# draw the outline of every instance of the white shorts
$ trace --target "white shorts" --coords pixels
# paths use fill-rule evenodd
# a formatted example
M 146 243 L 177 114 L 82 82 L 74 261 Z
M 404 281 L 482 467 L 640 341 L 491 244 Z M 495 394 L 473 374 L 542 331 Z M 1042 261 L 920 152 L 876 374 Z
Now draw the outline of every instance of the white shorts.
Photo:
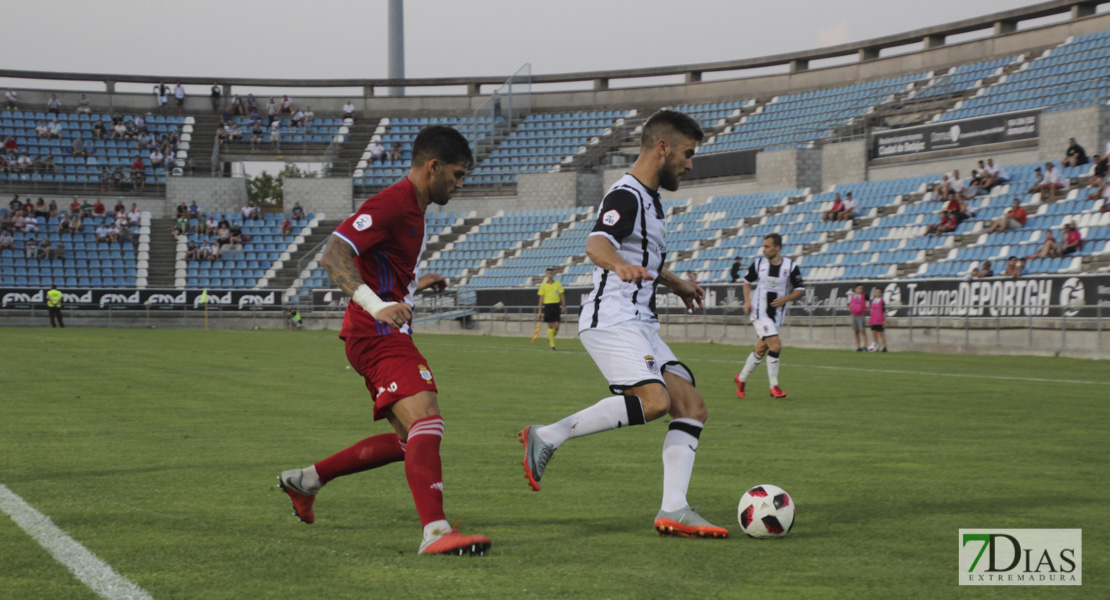
M 756 319 L 751 322 L 756 331 L 757 335 L 760 339 L 764 339 L 770 337 L 779 335 L 779 330 L 780 324 L 773 320 L 767 319 Z
M 632 320 L 608 327 L 582 330 L 579 335 L 582 344 L 598 366 L 614 394 L 620 394 L 626 389 L 654 382 L 664 384 L 663 373 L 669 372 L 695 384 L 692 372 L 678 360 L 658 334 L 659 324 Z

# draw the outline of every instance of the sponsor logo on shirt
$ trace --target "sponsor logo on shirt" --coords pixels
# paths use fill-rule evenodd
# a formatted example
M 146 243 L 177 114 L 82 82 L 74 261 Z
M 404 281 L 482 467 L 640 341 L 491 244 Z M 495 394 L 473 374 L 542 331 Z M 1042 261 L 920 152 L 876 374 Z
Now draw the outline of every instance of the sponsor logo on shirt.
M 354 228 L 359 231 L 363 231 L 370 228 L 372 225 L 372 219 L 371 215 L 367 214 L 360 214 L 356 219 L 353 224 Z
M 620 219 L 620 215 L 618 211 L 614 209 L 606 212 L 602 217 L 602 222 L 607 226 L 612 226 L 618 223 Z

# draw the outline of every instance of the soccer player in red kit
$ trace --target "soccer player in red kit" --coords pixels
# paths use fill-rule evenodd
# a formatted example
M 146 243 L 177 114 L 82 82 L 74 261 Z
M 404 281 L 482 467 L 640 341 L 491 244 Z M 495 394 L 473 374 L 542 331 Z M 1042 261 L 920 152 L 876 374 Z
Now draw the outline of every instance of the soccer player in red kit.
M 320 261 L 337 286 L 350 297 L 340 333 L 351 365 L 362 375 L 374 401 L 374 420 L 387 419 L 395 431 L 370 437 L 308 467 L 283 471 L 278 478 L 280 487 L 291 497 L 295 514 L 306 523 L 315 522 L 313 503 L 319 488 L 336 478 L 404 460 L 405 473 L 423 528 L 422 554 L 483 554 L 491 545 L 489 538 L 479 535 L 462 535 L 452 528 L 444 516 L 440 447 L 444 426 L 437 402 L 437 387 L 427 362 L 413 344 L 411 322 L 415 293 L 425 289 L 443 290 L 447 282 L 440 274 L 415 275 L 425 244 L 425 212 L 429 204 L 445 205 L 461 185 L 473 158 L 466 137 L 448 126 L 431 126 L 420 131 L 413 144 L 411 167 L 407 177 L 370 198 L 335 230 Z

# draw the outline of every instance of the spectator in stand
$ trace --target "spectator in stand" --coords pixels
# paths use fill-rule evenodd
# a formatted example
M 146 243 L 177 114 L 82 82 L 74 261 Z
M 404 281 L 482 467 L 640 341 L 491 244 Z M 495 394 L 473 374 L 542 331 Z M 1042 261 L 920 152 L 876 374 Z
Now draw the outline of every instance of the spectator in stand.
M 37 254 L 37 258 L 40 260 L 49 260 L 51 256 L 53 250 L 50 242 L 48 239 L 44 239 L 39 247 Z
M 1021 276 L 1021 271 L 1018 265 L 1018 258 L 1015 256 L 1010 256 L 1007 260 L 1007 266 L 1002 276 L 1009 277 L 1017 277 Z
M 840 220 L 840 214 L 844 209 L 844 204 L 839 193 L 835 193 L 834 200 L 832 207 L 822 215 L 822 222 L 835 221 Z
M 12 199 L 9 203 L 9 207 L 13 213 L 22 209 L 23 203 L 19 198 L 19 194 L 14 194 Z
M 1093 175 L 1099 177 L 1105 178 L 1110 172 L 1110 154 L 1103 154 L 1094 156 L 1094 166 Z
M 225 226 L 220 226 L 216 232 L 217 240 L 220 246 L 226 245 L 230 243 L 230 228 Z
M 89 153 L 85 144 L 81 137 L 77 137 L 72 144 L 71 149 L 71 153 L 74 158 L 88 158 Z
M 196 243 L 192 241 L 189 241 L 187 247 L 185 255 L 187 260 L 195 260 L 199 259 L 199 252 Z
M 60 240 L 54 248 L 54 249 L 50 258 L 53 260 L 57 260 L 63 262 L 65 261 L 66 257 L 64 244 Z
M 97 122 L 94 126 L 92 130 L 93 134 L 93 138 L 99 141 L 105 140 L 106 132 L 106 128 L 103 122 Z
M 844 209 L 841 211 L 839 220 L 844 221 L 854 220 L 858 215 L 858 202 L 853 197 L 852 192 L 847 192 L 844 204 Z
M 303 113 L 303 126 L 307 129 L 311 128 L 315 119 L 315 115 L 310 106 L 306 106 L 306 107 Z
M 299 202 L 295 202 L 295 204 L 291 211 L 291 218 L 298 221 L 303 220 L 306 218 L 304 210 L 300 205 Z
M 950 216 L 955 218 L 957 225 L 974 215 L 974 212 L 970 210 L 967 200 L 956 194 L 950 194 L 948 203 L 944 209 L 950 212 Z
M 179 115 L 184 113 L 185 91 L 183 85 L 179 82 L 177 82 L 174 88 L 174 97 Z
M 36 133 L 36 137 L 40 139 L 50 139 L 50 131 L 48 126 L 46 122 L 40 122 L 35 128 Z
M 1094 175 L 1088 181 L 1087 192 L 1086 199 L 1093 200 L 1107 198 L 1107 191 L 1110 186 L 1110 182 L 1106 176 Z
M 291 126 L 296 127 L 304 127 L 304 122 L 305 118 L 303 110 L 297 109 L 293 115 L 291 119 Z
M 388 155 L 388 159 L 392 162 L 396 162 L 402 160 L 403 149 L 401 144 L 398 142 L 394 142 L 391 146 Z
M 278 105 L 275 98 L 271 97 L 267 103 L 266 108 L 266 115 L 269 120 L 273 120 L 278 114 Z
M 126 125 L 121 121 L 114 124 L 112 128 L 112 140 L 126 140 L 128 132 Z
M 56 202 L 53 198 L 49 203 L 48 208 L 48 217 L 52 218 L 56 218 L 60 216 L 60 211 Z
M 51 94 L 51 96 L 47 103 L 47 112 L 57 115 L 61 113 L 61 104 L 56 95 L 57 94 Z
M 342 117 L 345 119 L 354 119 L 355 115 L 355 106 L 351 100 L 348 100 L 343 107 Z
M 234 94 L 230 102 L 230 107 L 233 114 L 237 116 L 246 116 L 246 108 L 242 100 L 238 94 Z
M 221 246 L 219 242 L 215 240 L 213 240 L 208 247 L 207 259 L 211 262 L 213 262 L 219 259 L 221 251 Z
M 245 107 L 247 114 L 249 114 L 257 110 L 258 107 L 256 98 L 253 95 L 253 93 L 249 93 L 246 99 L 245 103 Z
M 740 273 L 742 269 L 742 263 L 740 257 L 735 257 L 729 271 L 730 283 L 735 283 L 739 282 L 741 276 Z
M 1037 193 L 1043 187 L 1044 183 L 1044 176 L 1041 168 L 1039 167 L 1035 169 L 1035 176 L 1034 181 L 1032 185 L 1025 193 L 1030 194 Z
M 137 156 L 131 166 L 131 178 L 132 190 L 135 191 L 142 192 L 145 187 L 145 166 L 142 160 L 141 156 Z
M 152 168 L 162 168 L 164 165 L 165 156 L 156 148 L 150 153 L 149 158 Z
M 989 260 L 984 260 L 982 264 L 979 269 L 979 278 L 986 278 L 993 277 L 994 275 L 992 262 Z
M 218 82 L 214 82 L 210 90 L 210 99 L 212 107 L 214 113 L 219 111 L 221 101 L 222 89 Z
M 154 86 L 154 92 L 157 100 L 157 104 L 159 113 L 164 113 L 170 92 L 170 88 L 163 82 L 161 82 Z
M 990 190 L 989 178 L 985 177 L 985 172 L 981 172 L 976 170 L 972 170 L 970 180 L 964 195 L 969 198 L 985 195 L 989 194 Z
M 19 104 L 18 92 L 13 89 L 8 89 L 5 95 L 6 102 L 5 105 L 5 109 L 11 111 L 19 111 L 18 102 Z
M 1089 159 L 1083 147 L 1078 144 L 1074 138 L 1069 138 L 1065 157 L 1061 163 L 1061 167 L 1078 166 L 1088 164 Z
M 38 243 L 34 237 L 30 237 L 25 241 L 24 252 L 24 257 L 28 259 L 32 259 L 36 257 L 39 247 Z
M 1057 190 L 1062 190 L 1067 187 L 1067 183 L 1060 170 L 1055 169 L 1053 163 L 1049 162 L 1045 166 L 1043 182 L 1038 190 L 1043 196 L 1047 195 L 1048 199 L 1053 201 Z
M 282 223 L 280 227 L 280 231 L 283 236 L 288 236 L 292 231 L 293 226 L 291 221 L 289 217 L 286 217 Z
M 271 123 L 271 130 L 270 135 L 271 149 L 276 150 L 280 150 L 281 130 L 281 123 L 280 119 L 276 118 Z
M 189 204 L 186 215 L 191 219 L 197 219 L 200 215 L 199 206 L 195 200 Z
M 262 143 L 263 133 L 262 125 L 257 121 L 253 121 L 251 127 L 251 134 L 250 141 L 252 150 L 260 149 Z
M 218 143 L 221 148 L 225 146 L 229 139 L 229 133 L 226 125 L 222 123 L 216 131 L 216 135 Z
M 116 165 L 112 171 L 111 176 L 111 184 L 112 189 L 122 189 L 125 177 L 122 168 L 123 167 Z
M 199 217 L 195 226 L 194 227 L 194 232 L 198 235 L 208 235 L 208 217 L 206 214 L 202 213 Z
M 7 227 L 0 228 L 0 251 L 5 250 L 14 250 L 14 239 Z
M 987 233 L 997 233 L 1023 227 L 1027 220 L 1028 216 L 1019 199 L 1015 198 L 1012 203 L 1012 206 L 1004 215 L 999 218 L 988 228 Z
M 233 123 L 235 119 L 235 115 L 231 105 L 228 105 L 221 113 L 220 111 L 221 123 L 225 126 L 229 126 Z
M 39 233 L 38 218 L 25 208 L 23 231 L 26 234 L 35 234 Z
M 69 205 L 69 209 L 68 211 L 70 215 L 74 215 L 78 213 L 81 209 L 81 204 L 75 196 Z
M 85 216 L 92 217 L 100 217 L 104 215 L 106 208 L 102 201 L 98 198 L 95 203 L 92 204 L 92 213 Z
M 1077 227 L 1077 223 L 1074 221 L 1064 225 L 1065 236 L 1064 238 L 1065 246 L 1060 250 L 1062 257 L 1082 250 L 1083 242 L 1081 234 Z
M 237 250 L 241 250 L 241 246 L 244 240 L 244 237 L 242 233 L 242 225 L 237 221 L 232 224 L 230 231 L 230 242 Z
M 218 228 L 219 224 L 216 218 L 215 214 L 208 216 L 207 220 L 206 229 L 206 234 L 211 234 Z
M 382 161 L 382 158 L 385 152 L 385 148 L 377 141 L 372 141 L 369 147 L 370 157 L 369 164 L 373 164 Z
M 91 105 L 85 94 L 81 94 L 81 96 L 77 104 L 75 112 L 78 114 L 91 114 Z
M 175 222 L 174 226 L 171 228 L 171 232 L 175 240 L 181 235 L 187 235 L 188 221 L 184 215 L 179 215 Z
M 1017 262 L 1017 270 L 1018 276 L 1024 276 L 1026 273 L 1026 261 L 1024 258 L 1020 258 Z
M 40 197 L 34 205 L 33 209 L 33 215 L 36 217 L 49 217 L 49 210 L 45 202 L 44 198 Z
M 63 125 L 55 117 L 52 121 L 49 127 L 49 139 L 56 139 L 60 140 L 63 136 Z
M 279 112 L 283 114 L 287 114 L 292 115 L 294 111 L 293 101 L 286 95 L 284 94 L 279 106 Z
M 949 210 L 943 210 L 941 213 L 941 218 L 939 222 L 927 227 L 926 231 L 926 235 L 939 235 L 950 232 L 955 230 L 959 222 Z
M 1036 253 L 1024 257 L 1029 260 L 1044 258 L 1059 258 L 1061 255 L 1061 249 L 1051 230 L 1045 231 L 1045 239 Z
M 95 231 L 95 237 L 97 243 L 109 243 L 109 228 L 102 221 Z
M 132 227 L 141 226 L 142 214 L 138 208 L 136 203 L 133 203 L 130 209 L 127 214 L 129 222 Z
M 991 158 L 988 158 L 986 162 L 985 169 L 989 178 L 991 187 L 1008 184 L 1011 178 L 1007 171 L 1000 165 L 996 166 Z

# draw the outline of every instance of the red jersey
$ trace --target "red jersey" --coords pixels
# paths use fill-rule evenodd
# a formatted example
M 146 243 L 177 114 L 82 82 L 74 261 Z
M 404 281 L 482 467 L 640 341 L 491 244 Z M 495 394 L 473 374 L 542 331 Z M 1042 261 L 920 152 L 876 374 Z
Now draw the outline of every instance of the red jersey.
M 363 281 L 385 302 L 404 302 L 413 307 L 418 278 L 417 268 L 426 244 L 424 212 L 420 209 L 413 184 L 406 178 L 367 200 L 358 210 L 337 227 L 333 234 L 350 244 L 357 254 L 354 260 Z M 397 333 L 397 329 L 376 320 L 358 304 L 352 301 L 348 304 L 339 338 L 379 337 Z M 411 336 L 411 321 L 399 330 Z

